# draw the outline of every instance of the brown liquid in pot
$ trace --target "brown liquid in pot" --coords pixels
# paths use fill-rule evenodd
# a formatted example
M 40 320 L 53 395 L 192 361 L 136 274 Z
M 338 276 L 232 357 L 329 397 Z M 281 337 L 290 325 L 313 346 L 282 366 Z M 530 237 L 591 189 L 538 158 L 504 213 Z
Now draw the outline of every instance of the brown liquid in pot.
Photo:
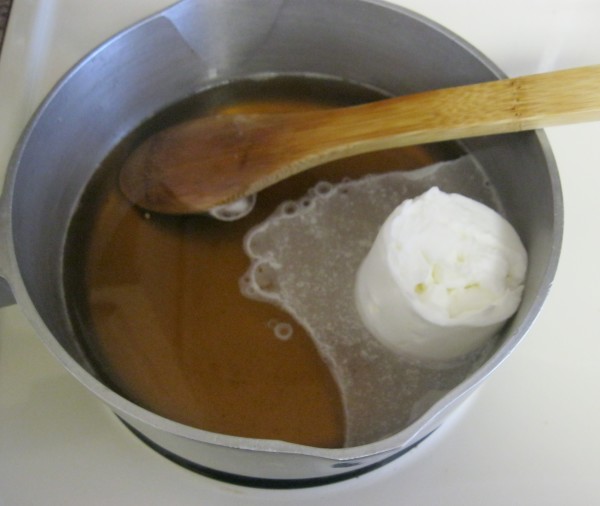
M 344 447 L 344 413 L 338 387 L 309 336 L 290 316 L 271 305 L 251 300 L 241 295 L 238 283 L 250 263 L 241 246 L 246 230 L 265 219 L 282 200 L 298 198 L 320 180 L 335 181 L 374 172 L 415 168 L 458 155 L 458 149 L 452 144 L 394 150 L 351 158 L 308 171 L 262 192 L 252 215 L 235 222 L 220 222 L 205 216 L 179 217 L 151 215 L 132 206 L 120 193 L 115 181 L 121 164 L 135 140 L 162 126 L 194 116 L 218 112 L 252 112 L 306 110 L 310 108 L 349 105 L 381 98 L 377 93 L 348 83 L 314 78 L 273 78 L 264 80 L 232 83 L 204 92 L 160 114 L 131 135 L 109 156 L 87 189 L 72 224 L 67 245 L 65 281 L 71 315 L 99 375 L 124 396 L 158 414 L 192 426 L 219 433 L 254 438 L 276 439 L 319 447 Z M 294 334 L 288 339 L 277 338 L 272 327 L 277 321 L 292 324 Z

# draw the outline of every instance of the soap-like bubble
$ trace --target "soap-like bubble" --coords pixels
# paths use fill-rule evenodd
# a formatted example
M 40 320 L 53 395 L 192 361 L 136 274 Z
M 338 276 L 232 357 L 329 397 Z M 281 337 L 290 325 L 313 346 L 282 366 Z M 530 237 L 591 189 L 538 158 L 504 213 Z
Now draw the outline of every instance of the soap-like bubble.
M 290 323 L 286 322 L 282 322 L 275 319 L 271 319 L 267 324 L 269 328 L 273 330 L 274 334 L 278 339 L 286 341 L 290 339 L 293 335 L 293 327 Z
M 238 199 L 238 200 L 212 208 L 207 212 L 213 217 L 221 221 L 235 221 L 246 216 L 254 209 L 256 202 L 256 194 L 252 194 L 252 195 Z
M 276 305 L 284 310 L 308 331 L 339 385 L 346 414 L 346 446 L 366 444 L 396 433 L 416 419 L 446 392 L 462 381 L 485 358 L 485 354 L 478 354 L 469 362 L 441 369 L 392 354 L 370 335 L 361 322 L 354 304 L 354 284 L 356 272 L 386 218 L 404 199 L 416 197 L 434 185 L 445 191 L 462 193 L 498 210 L 497 202 L 483 172 L 472 157 L 467 156 L 451 162 L 446 162 L 411 172 L 397 172 L 367 176 L 358 180 L 344 180 L 338 183 L 320 182 L 298 201 L 282 203 L 272 215 L 247 233 L 244 243 L 245 250 L 251 261 L 250 268 L 240 280 L 241 291 L 247 297 Z M 285 338 L 289 329 L 272 323 L 277 338 Z

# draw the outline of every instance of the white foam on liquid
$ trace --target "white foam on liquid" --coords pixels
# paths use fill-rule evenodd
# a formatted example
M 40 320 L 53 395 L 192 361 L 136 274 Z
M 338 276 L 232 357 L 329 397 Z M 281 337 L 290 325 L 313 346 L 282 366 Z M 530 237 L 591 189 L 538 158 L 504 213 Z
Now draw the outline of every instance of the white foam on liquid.
M 385 348 L 363 326 L 354 303 L 354 285 L 356 272 L 387 216 L 404 200 L 421 194 L 434 185 L 445 191 L 460 193 L 498 210 L 497 200 L 484 174 L 472 157 L 466 156 L 455 161 L 445 162 L 410 172 L 396 172 L 367 176 L 358 180 L 345 180 L 339 183 L 320 182 L 299 200 L 283 202 L 272 215 L 247 233 L 243 245 L 252 263 L 240 282 L 241 291 L 247 297 L 276 305 L 288 313 L 308 331 L 338 384 L 345 410 L 347 447 L 370 443 L 400 431 L 421 415 L 449 390 L 458 384 L 486 358 L 494 343 L 465 360 L 440 368 L 424 362 L 396 355 Z

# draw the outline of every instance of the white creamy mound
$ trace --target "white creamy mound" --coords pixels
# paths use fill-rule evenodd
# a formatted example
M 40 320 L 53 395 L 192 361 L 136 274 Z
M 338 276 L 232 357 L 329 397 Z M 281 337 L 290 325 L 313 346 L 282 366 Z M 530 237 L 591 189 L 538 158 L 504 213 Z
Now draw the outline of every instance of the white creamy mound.
M 373 245 L 382 224 L 400 203 L 419 196 L 435 185 L 450 193 L 460 193 L 497 209 L 502 209 L 494 189 L 474 157 L 465 156 L 458 159 L 432 165 L 408 172 L 397 171 L 333 183 L 322 181 L 298 199 L 284 202 L 274 213 L 248 231 L 244 241 L 244 248 L 250 263 L 248 270 L 240 279 L 240 289 L 244 296 L 279 307 L 308 332 L 338 384 L 345 411 L 346 445 L 351 447 L 378 441 L 406 427 L 480 366 L 495 349 L 494 339 L 477 351 L 456 360 L 437 362 L 418 359 L 405 353 L 394 353 L 365 327 L 356 309 L 355 294 L 357 272 Z M 265 321 L 265 326 L 273 332 L 273 338 L 293 344 L 295 337 L 285 318 Z M 416 312 L 407 312 L 410 323 L 416 321 Z M 435 326 L 421 318 L 430 330 Z
M 358 311 L 367 329 L 386 346 L 395 351 L 421 359 L 449 360 L 473 351 L 485 343 L 516 310 L 520 302 L 527 265 L 527 253 L 514 228 L 499 213 L 484 205 L 463 195 L 445 193 L 434 187 L 420 196 L 405 201 L 392 212 L 381 228 L 370 251 L 359 268 L 355 288 L 355 298 Z

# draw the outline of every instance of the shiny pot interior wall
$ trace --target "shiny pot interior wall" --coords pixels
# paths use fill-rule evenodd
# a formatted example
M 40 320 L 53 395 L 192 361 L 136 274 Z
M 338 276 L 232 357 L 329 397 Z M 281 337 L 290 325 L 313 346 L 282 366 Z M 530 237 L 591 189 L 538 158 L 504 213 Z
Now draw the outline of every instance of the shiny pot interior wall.
M 63 82 L 59 84 L 42 107 L 23 140 L 16 164 L 11 214 L 13 238 L 18 266 L 29 294 L 46 325 L 63 346 L 81 360 L 66 315 L 62 293 L 62 255 L 68 224 L 81 193 L 93 172 L 120 138 L 164 105 L 194 92 L 198 84 L 196 69 L 197 59 L 170 22 L 161 17 L 120 37 L 93 54 Z M 159 58 L 150 40 L 158 40 L 167 53 Z

